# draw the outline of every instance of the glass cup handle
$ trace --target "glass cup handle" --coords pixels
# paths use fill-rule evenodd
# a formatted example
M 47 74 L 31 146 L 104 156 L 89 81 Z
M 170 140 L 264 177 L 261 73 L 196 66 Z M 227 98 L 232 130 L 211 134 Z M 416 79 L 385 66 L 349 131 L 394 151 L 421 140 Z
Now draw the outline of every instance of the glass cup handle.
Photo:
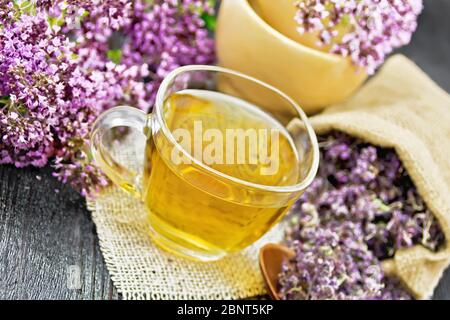
M 116 127 L 126 127 L 134 129 L 142 133 L 147 138 L 147 133 L 151 131 L 147 126 L 149 116 L 141 110 L 128 106 L 118 106 L 105 112 L 100 115 L 94 124 L 91 133 L 91 152 L 96 163 L 105 174 L 117 185 L 136 197 L 141 198 L 141 187 L 139 179 L 140 175 L 133 170 L 126 167 L 114 160 L 110 152 L 102 142 L 104 134 Z

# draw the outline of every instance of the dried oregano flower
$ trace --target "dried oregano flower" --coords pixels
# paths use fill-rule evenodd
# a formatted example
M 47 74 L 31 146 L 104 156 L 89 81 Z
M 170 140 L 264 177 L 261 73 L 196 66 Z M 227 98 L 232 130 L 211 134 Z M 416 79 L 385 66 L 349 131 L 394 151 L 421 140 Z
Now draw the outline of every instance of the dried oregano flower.
M 286 242 L 296 253 L 295 258 L 285 263 L 279 279 L 281 298 L 286 299 L 410 299 L 411 297 L 395 279 L 387 278 L 382 272 L 380 261 L 393 256 L 398 249 L 420 244 L 433 251 L 437 250 L 444 241 L 444 237 L 436 220 L 416 190 L 410 178 L 393 150 L 375 147 L 360 140 L 336 132 L 324 137 L 320 137 L 321 155 L 322 159 L 318 174 L 313 183 L 302 196 L 289 215 L 289 227 L 286 234 Z

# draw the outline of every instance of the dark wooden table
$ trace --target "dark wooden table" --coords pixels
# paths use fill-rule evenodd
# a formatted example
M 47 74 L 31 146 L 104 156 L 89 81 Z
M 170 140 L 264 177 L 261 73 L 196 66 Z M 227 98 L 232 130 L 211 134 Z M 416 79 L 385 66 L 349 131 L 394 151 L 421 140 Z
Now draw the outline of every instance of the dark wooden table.
M 120 297 L 112 284 L 100 252 L 96 232 L 83 198 L 66 186 L 62 185 L 52 177 L 50 168 L 38 169 L 32 168 L 18 169 L 11 166 L 0 166 L 0 299 L 116 299 Z M 419 27 L 411 45 L 401 51 L 414 60 L 437 82 L 450 93 L 450 0 L 426 0 L 425 10 L 420 19 Z M 450 299 L 450 270 L 448 270 L 436 290 L 434 299 Z M 74 282 L 73 273 L 80 273 L 81 284 Z

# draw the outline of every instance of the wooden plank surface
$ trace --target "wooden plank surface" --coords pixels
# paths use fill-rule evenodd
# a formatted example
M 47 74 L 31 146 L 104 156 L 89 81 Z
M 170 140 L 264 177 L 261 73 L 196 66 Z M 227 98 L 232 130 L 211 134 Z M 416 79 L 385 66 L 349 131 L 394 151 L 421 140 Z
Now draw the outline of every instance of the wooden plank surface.
M 31 168 L 17 169 L 10 166 L 1 166 L 0 171 L 0 299 L 110 299 L 118 296 L 110 280 L 99 249 L 95 228 L 85 207 L 83 198 L 68 187 L 62 186 L 52 177 L 50 168 L 40 170 Z
M 0 166 L 0 299 L 115 299 L 120 298 L 112 284 L 100 252 L 95 229 L 82 197 L 69 188 L 60 184 L 52 177 L 50 168 L 38 169 L 33 168 L 17 169 L 11 166 Z M 420 19 L 420 25 L 411 45 L 400 50 L 415 61 L 437 82 L 450 93 L 450 1 L 444 0 L 426 0 L 425 10 Z M 450 270 L 447 271 L 435 292 L 435 299 L 450 299 Z

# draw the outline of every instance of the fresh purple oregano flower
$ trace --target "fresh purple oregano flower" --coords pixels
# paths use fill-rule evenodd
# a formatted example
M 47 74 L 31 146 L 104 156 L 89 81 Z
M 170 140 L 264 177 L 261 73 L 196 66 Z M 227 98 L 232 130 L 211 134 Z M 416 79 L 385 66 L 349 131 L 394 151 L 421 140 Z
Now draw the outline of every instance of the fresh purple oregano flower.
M 350 58 L 353 64 L 365 70 L 369 75 L 374 73 L 377 67 L 382 64 L 386 56 L 394 50 L 409 43 L 412 35 L 416 29 L 418 16 L 421 12 L 423 7 L 422 0 L 301 0 L 296 3 L 297 13 L 295 18 L 299 26 L 297 30 L 301 33 L 318 33 L 318 45 L 329 47 L 329 52 Z
M 157 89 L 164 76 L 176 67 L 187 64 L 208 64 L 214 62 L 214 42 L 210 38 L 202 15 L 214 13 L 210 1 L 188 0 L 152 1 L 102 0 L 86 1 L 74 0 L 36 1 L 0 0 L 0 164 L 13 164 L 18 167 L 31 166 L 42 167 L 54 158 L 55 176 L 73 186 L 84 195 L 91 195 L 107 184 L 108 180 L 92 162 L 88 144 L 90 128 L 100 113 L 116 105 L 127 104 L 149 111 L 152 107 Z

